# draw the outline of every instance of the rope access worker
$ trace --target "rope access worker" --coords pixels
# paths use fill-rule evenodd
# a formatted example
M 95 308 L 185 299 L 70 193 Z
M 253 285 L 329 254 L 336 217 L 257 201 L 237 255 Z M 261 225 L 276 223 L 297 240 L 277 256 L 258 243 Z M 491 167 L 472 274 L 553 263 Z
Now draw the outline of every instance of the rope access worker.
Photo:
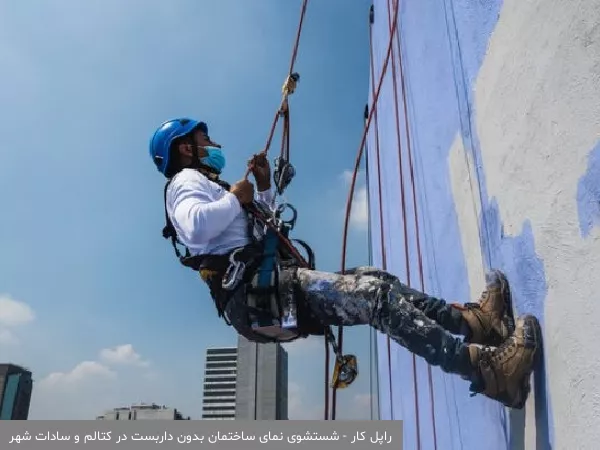
M 264 222 L 255 227 L 249 207 L 253 205 L 273 211 L 274 192 L 271 187 L 271 168 L 263 151 L 249 160 L 249 168 L 255 180 L 257 192 L 247 178 L 230 185 L 218 178 L 226 163 L 220 146 L 210 139 L 206 123 L 185 118 L 166 121 L 155 131 L 150 143 L 150 155 L 157 168 L 168 180 L 165 189 L 165 210 L 167 225 L 163 231 L 164 238 L 170 237 L 182 263 L 198 272 L 209 287 L 220 316 L 240 334 L 255 342 L 285 342 L 315 334 L 323 334 L 323 327 L 368 324 L 431 364 L 471 382 L 470 389 L 513 408 L 522 408 L 530 390 L 530 377 L 538 356 L 542 335 L 538 319 L 528 314 L 515 321 L 512 315 L 511 294 L 508 281 L 501 271 L 492 271 L 486 275 L 486 288 L 477 303 L 451 304 L 408 287 L 391 274 L 373 267 L 361 267 L 342 274 L 324 272 L 298 266 L 293 259 L 280 258 L 265 274 Z M 231 282 L 232 267 L 246 271 Z M 186 247 L 186 257 L 181 256 L 176 244 Z

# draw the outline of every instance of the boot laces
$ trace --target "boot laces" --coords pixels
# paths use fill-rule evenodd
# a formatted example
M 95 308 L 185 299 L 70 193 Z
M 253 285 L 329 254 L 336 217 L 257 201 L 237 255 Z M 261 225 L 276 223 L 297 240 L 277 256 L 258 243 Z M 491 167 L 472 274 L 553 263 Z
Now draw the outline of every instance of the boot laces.
M 513 335 L 507 339 L 496 349 L 495 356 L 497 356 L 497 359 L 502 362 L 514 349 L 517 345 L 516 339 Z
M 484 290 L 483 290 L 477 302 L 473 302 L 465 303 L 465 307 L 470 310 L 474 309 L 478 309 L 482 311 L 482 313 L 485 309 L 485 305 L 486 306 L 490 299 L 491 291 L 491 289 L 492 288 L 488 287 Z

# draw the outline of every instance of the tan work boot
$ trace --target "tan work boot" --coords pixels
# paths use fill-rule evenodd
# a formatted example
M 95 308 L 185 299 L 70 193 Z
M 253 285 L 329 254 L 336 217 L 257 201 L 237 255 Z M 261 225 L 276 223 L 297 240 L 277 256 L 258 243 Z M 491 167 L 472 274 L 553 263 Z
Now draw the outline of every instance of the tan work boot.
M 533 315 L 527 315 L 518 319 L 514 333 L 498 348 L 480 347 L 476 345 L 469 345 L 469 352 L 472 364 L 476 369 L 476 373 L 472 380 L 471 390 L 477 393 L 482 393 L 488 397 L 498 401 L 511 408 L 522 409 L 526 401 L 531 388 L 530 377 L 539 356 L 539 349 L 542 343 L 542 334 L 539 322 Z
M 505 275 L 500 270 L 494 270 L 486 274 L 486 288 L 481 295 L 478 303 L 467 303 L 463 305 L 452 305 L 461 311 L 464 320 L 469 326 L 471 333 L 469 337 L 465 339 L 466 342 L 492 346 L 498 346 L 510 336 L 514 329 L 514 321 L 510 285 Z

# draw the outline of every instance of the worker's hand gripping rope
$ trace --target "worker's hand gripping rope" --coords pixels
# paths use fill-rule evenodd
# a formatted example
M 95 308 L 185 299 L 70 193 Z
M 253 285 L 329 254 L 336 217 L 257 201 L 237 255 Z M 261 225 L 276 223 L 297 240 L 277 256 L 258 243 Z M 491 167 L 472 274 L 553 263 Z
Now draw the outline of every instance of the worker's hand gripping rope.
M 284 116 L 284 142 L 282 145 L 282 155 L 276 159 L 275 166 L 275 181 L 277 188 L 278 194 L 281 194 L 292 178 L 295 174 L 294 168 L 288 163 L 289 155 L 283 155 L 286 144 L 286 138 L 289 131 L 287 121 L 289 118 L 289 112 L 288 97 L 295 92 L 300 76 L 296 71 L 288 75 L 282 87 L 282 99 L 265 148 L 259 154 L 267 154 L 269 150 L 275 127 L 280 117 Z M 254 163 L 250 161 L 244 177 L 247 180 L 254 168 Z

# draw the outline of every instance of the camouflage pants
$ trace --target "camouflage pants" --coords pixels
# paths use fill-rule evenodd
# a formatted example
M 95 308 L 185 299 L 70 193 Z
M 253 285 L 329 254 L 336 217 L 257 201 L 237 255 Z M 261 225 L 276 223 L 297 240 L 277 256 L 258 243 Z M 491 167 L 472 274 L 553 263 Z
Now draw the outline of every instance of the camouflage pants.
M 384 271 L 370 267 L 360 267 L 344 274 L 340 274 L 301 269 L 296 272 L 296 281 L 307 305 L 315 316 L 326 325 L 342 326 L 369 325 L 380 331 L 411 352 L 425 359 L 429 364 L 438 366 L 444 371 L 469 377 L 472 372 L 468 350 L 462 340 L 452 335 L 461 333 L 464 328 L 461 315 L 443 300 L 432 297 L 413 289 L 401 283 L 398 278 Z

